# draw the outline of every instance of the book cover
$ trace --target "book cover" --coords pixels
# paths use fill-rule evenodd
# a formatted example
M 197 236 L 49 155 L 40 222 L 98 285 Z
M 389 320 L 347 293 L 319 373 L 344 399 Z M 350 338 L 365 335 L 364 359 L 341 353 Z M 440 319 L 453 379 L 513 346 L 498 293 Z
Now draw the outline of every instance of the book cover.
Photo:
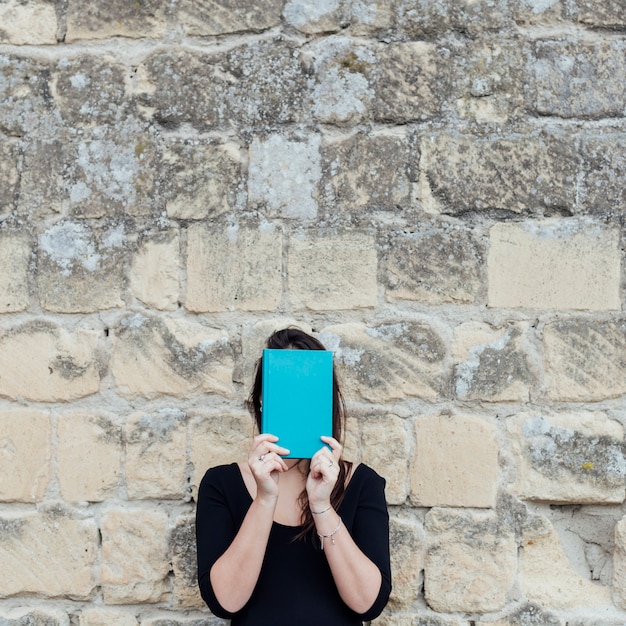
M 315 350 L 265 349 L 262 356 L 262 398 L 261 427 L 262 433 L 270 433 L 279 437 L 279 444 L 291 451 L 287 458 L 309 458 L 324 445 L 319 437 L 332 435 L 332 384 L 333 360 L 331 351 Z

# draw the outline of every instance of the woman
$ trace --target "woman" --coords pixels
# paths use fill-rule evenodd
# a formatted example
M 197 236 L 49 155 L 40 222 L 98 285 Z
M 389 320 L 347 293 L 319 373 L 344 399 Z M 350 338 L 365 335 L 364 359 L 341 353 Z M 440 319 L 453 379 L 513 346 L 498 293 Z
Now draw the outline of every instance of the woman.
M 289 451 L 278 444 L 278 438 L 268 433 L 254 437 L 247 463 L 224 465 L 207 470 L 199 488 L 196 519 L 198 578 L 202 597 L 215 615 L 231 619 L 232 626 L 321 626 L 353 626 L 375 618 L 385 606 L 391 590 L 387 509 L 384 496 L 385 480 L 364 464 L 355 465 L 342 459 L 341 439 L 345 412 L 343 401 L 336 378 L 333 373 L 333 436 L 321 436 L 320 448 L 311 459 L 283 459 Z M 267 341 L 267 348 L 323 350 L 324 346 L 315 338 L 297 329 L 290 328 L 274 333 Z M 260 430 L 262 367 L 259 359 L 248 405 Z

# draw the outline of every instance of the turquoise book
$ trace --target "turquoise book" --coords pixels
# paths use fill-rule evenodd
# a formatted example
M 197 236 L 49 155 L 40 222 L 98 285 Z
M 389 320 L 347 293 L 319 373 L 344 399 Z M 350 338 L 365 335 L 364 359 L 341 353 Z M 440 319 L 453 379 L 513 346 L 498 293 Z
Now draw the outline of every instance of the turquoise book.
M 320 436 L 332 436 L 332 422 L 333 360 L 331 351 L 321 350 L 264 349 L 262 356 L 262 395 L 261 432 L 278 436 L 280 445 L 290 450 L 290 454 L 285 458 L 309 458 L 324 445 L 320 440 Z

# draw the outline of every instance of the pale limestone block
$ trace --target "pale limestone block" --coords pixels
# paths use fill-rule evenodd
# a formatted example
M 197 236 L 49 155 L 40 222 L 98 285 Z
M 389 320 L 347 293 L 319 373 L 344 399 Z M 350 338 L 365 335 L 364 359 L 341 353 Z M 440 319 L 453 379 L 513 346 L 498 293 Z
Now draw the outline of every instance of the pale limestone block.
M 342 457 L 349 461 L 357 462 L 361 460 L 361 455 L 362 451 L 360 429 L 361 420 L 357 418 L 348 416 L 345 421 L 345 427 L 343 435 L 343 450 Z
M 582 577 L 575 571 L 564 552 L 558 536 L 548 519 L 542 516 L 535 516 L 523 531 L 520 570 L 521 590 L 527 599 L 545 608 L 561 610 L 608 606 L 611 602 L 611 594 L 609 588 L 594 583 L 590 580 Z
M 16 0 L 5 0 L 0 6 L 0 42 L 15 45 L 43 45 L 56 44 L 57 19 L 54 4 L 50 2 L 44 2 L 37 0 L 20 1 Z
M 0 411 L 0 500 L 30 502 L 41 501 L 51 478 L 51 434 L 50 415 L 46 412 L 22 409 Z
M 543 610 L 542 607 L 532 603 L 527 603 L 520 608 L 508 614 L 503 618 L 484 618 L 479 621 L 480 626 L 518 626 L 535 624 L 543 626 L 574 626 L 574 623 L 560 618 L 548 611 Z M 594 622 L 594 626 L 600 626 L 600 624 Z M 579 625 L 584 626 L 584 623 Z
M 4 626 L 70 626 L 70 619 L 67 613 L 61 609 L 49 608 L 36 608 L 18 607 L 12 609 L 4 610 L 0 609 L 0 623 Z
M 29 265 L 31 253 L 30 240 L 26 233 L 3 231 L 0 235 L 0 266 L 3 270 L 0 274 L 0 313 L 22 311 L 28 308 L 30 302 L 29 293 Z
M 300 138 L 290 138 L 277 134 L 262 140 L 254 138 L 249 150 L 248 199 L 253 206 L 264 206 L 269 215 L 301 219 L 314 219 L 317 215 L 317 187 L 322 175 L 320 149 L 321 138 L 317 133 Z
M 310 34 L 335 32 L 341 30 L 341 23 L 340 0 L 319 0 L 316 2 L 311 2 L 307 0 L 289 0 L 283 10 L 283 16 L 287 23 L 304 33 Z
M 160 394 L 182 395 L 194 392 L 217 393 L 229 396 L 232 392 L 233 358 L 226 333 L 186 319 L 162 318 L 148 318 L 137 314 L 132 317 L 124 319 L 114 335 L 111 369 L 118 389 L 124 394 L 151 397 Z
M 173 498 L 184 499 L 187 486 L 185 478 L 186 452 L 186 429 L 187 415 L 178 409 L 162 408 L 149 413 L 136 413 L 128 418 L 125 428 L 125 447 L 126 451 L 125 464 L 126 485 L 128 497 L 132 499 L 156 499 Z
M 382 403 L 414 396 L 432 401 L 443 395 L 449 383 L 449 373 L 447 365 L 447 348 L 445 342 L 435 329 L 425 323 L 411 321 L 368 327 L 362 324 L 345 324 L 323 328 L 319 336 L 327 348 L 334 351 L 336 370 L 344 386 L 344 394 L 348 397 L 357 396 L 373 403 Z
M 288 276 L 290 295 L 295 307 L 299 309 L 305 308 L 316 311 L 368 308 L 375 307 L 377 302 L 377 253 L 374 238 L 368 235 L 355 233 L 332 236 L 315 237 L 311 235 L 291 237 L 288 258 Z
M 45 597 L 70 596 L 77 600 L 87 600 L 95 587 L 94 575 L 97 556 L 98 530 L 93 520 L 75 519 L 70 513 L 59 511 L 36 513 L 5 513 L 0 518 L 0 561 L 3 565 L 0 569 L 0 597 L 21 594 L 39 594 Z
M 408 494 L 408 474 L 407 459 L 409 455 L 409 441 L 406 420 L 394 415 L 388 415 L 383 417 L 372 416 L 363 421 L 361 435 L 362 461 L 370 466 L 385 478 L 387 482 L 385 494 L 388 503 L 398 505 L 404 502 Z
M 167 552 L 168 519 L 166 513 L 139 509 L 111 510 L 103 516 L 101 524 L 102 548 L 101 583 L 105 604 L 129 604 L 152 603 L 164 601 L 168 593 L 167 575 L 169 568 L 169 558 Z
M 609 420 L 605 413 L 582 411 L 578 412 L 556 413 L 544 412 L 523 412 L 507 421 L 508 438 L 516 463 L 516 481 L 513 488 L 516 495 L 524 499 L 572 504 L 577 503 L 622 503 L 626 496 L 624 481 L 626 474 L 626 463 L 623 452 L 624 428 L 619 422 Z
M 79 616 L 79 626 L 139 626 L 139 622 L 132 612 L 127 612 L 118 609 L 102 607 L 88 608 L 82 611 Z
M 73 413 L 59 415 L 57 431 L 58 440 L 57 449 L 58 478 L 61 495 L 67 501 L 79 501 L 100 502 L 116 494 L 119 480 L 122 449 L 121 428 L 108 416 Z
M 490 245 L 488 259 L 488 305 L 492 307 L 519 308 L 605 310 L 621 310 L 620 291 L 620 270 L 621 256 L 619 244 L 619 230 L 584 221 L 560 219 L 540 222 L 502 223 L 492 226 L 490 230 Z
M 70 332 L 47 321 L 32 321 L 0 334 L 0 395 L 14 399 L 23 398 L 34 401 L 67 401 L 86 396 L 97 392 L 100 384 L 99 365 L 96 353 L 99 333 L 91 330 L 80 329 Z
M 612 588 L 613 592 L 613 600 L 619 608 L 626 610 L 626 516 L 615 525 L 615 548 L 613 558 L 613 584 Z
M 172 568 L 174 576 L 173 583 L 173 600 L 176 607 L 205 607 L 204 602 L 201 597 L 198 586 L 197 573 L 195 527 L 195 516 L 184 516 L 177 519 L 169 539 L 169 549 L 172 561 Z
M 511 323 L 503 327 L 495 328 L 490 325 L 478 322 L 468 322 L 456 327 L 454 333 L 455 389 L 457 397 L 462 400 L 507 401 L 528 402 L 533 379 L 525 349 L 527 323 Z
M 191 483 L 193 498 L 196 499 L 199 485 L 207 469 L 219 465 L 246 460 L 255 433 L 254 421 L 248 413 L 243 411 L 237 413 L 231 412 L 204 414 L 193 419 L 190 425 L 190 462 L 193 468 Z
M 178 232 L 172 232 L 161 240 L 150 240 L 145 242 L 134 256 L 129 276 L 129 283 L 130 289 L 134 296 L 149 306 L 162 310 L 174 310 L 178 309 L 179 287 L 179 274 L 180 268 L 179 261 L 180 253 Z
M 504 608 L 515 581 L 517 565 L 517 548 L 514 534 L 501 525 L 494 513 L 486 511 L 460 511 L 433 509 L 426 515 L 425 528 L 428 545 L 425 560 L 425 599 L 430 608 L 440 613 L 486 613 L 498 611 Z
M 487 508 L 495 506 L 498 482 L 498 449 L 495 426 L 482 418 L 460 415 L 435 415 L 418 417 L 415 422 L 416 448 L 411 466 L 411 498 L 418 506 L 439 506 Z
M 547 324 L 543 332 L 544 364 L 548 379 L 547 392 L 550 399 L 560 401 L 599 401 L 610 398 L 620 397 L 626 393 L 626 320 L 618 318 L 612 321 L 577 319 L 568 319 Z
M 410 609 L 418 599 L 422 582 L 422 572 L 424 568 L 425 548 L 425 541 L 423 527 L 416 519 L 400 516 L 390 516 L 390 540 L 392 583 L 393 587 L 388 606 L 396 611 Z
M 202 224 L 194 224 L 188 228 L 187 257 L 187 292 L 184 304 L 188 310 L 196 312 L 215 312 L 233 310 L 256 311 L 274 311 L 279 305 L 282 298 L 282 235 L 270 225 L 262 226 L 258 229 L 246 227 L 215 231 Z
M 467 626 L 467 621 L 460 618 L 446 617 L 441 616 L 434 612 L 420 609 L 419 613 L 399 613 L 387 608 L 382 615 L 371 623 L 376 626 Z

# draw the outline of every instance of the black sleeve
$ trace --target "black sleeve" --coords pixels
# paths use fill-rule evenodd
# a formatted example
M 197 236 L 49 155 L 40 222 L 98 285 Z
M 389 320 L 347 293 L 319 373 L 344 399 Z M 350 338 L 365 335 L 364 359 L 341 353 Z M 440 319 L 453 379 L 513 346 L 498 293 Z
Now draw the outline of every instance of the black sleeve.
M 382 577 L 380 590 L 376 599 L 368 611 L 359 615 L 363 621 L 370 621 L 377 617 L 386 606 L 392 588 L 389 540 L 389 517 L 384 493 L 386 481 L 380 476 L 371 470 L 371 476 L 362 487 L 352 529 L 352 538 L 362 551 L 379 569 Z
M 227 611 L 221 606 L 216 597 L 210 581 L 209 573 L 214 563 L 226 550 L 232 542 L 237 532 L 236 524 L 226 498 L 228 480 L 224 476 L 226 468 L 222 466 L 208 470 L 203 478 L 199 487 L 196 514 L 196 532 L 198 579 L 201 596 L 213 614 L 219 617 L 229 619 L 234 615 Z

